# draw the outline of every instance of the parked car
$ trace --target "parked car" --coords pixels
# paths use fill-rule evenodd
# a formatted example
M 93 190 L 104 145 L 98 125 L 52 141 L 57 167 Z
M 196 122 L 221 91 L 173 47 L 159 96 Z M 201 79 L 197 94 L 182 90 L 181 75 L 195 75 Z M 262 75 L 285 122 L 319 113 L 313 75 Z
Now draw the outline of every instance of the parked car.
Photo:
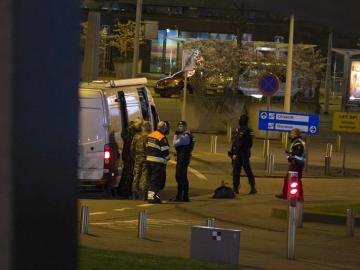
M 161 79 L 157 81 L 154 88 L 155 92 L 156 93 L 160 95 L 162 97 L 170 97 L 173 95 L 180 95 L 183 90 L 184 86 L 185 75 L 184 71 L 178 71 L 172 75 Z M 194 73 L 189 71 L 187 80 L 188 84 L 187 85 L 187 89 L 191 95 L 193 92 L 193 88 L 191 84 L 191 78 L 193 74 Z
M 138 117 L 148 121 L 152 124 L 154 130 L 159 120 L 153 99 L 149 91 L 145 86 L 147 82 L 146 78 L 140 78 L 138 79 L 132 79 L 112 81 L 108 83 L 102 81 L 89 83 L 81 83 L 79 91 L 79 122 L 78 155 L 78 178 L 80 186 L 103 187 L 109 183 L 109 182 L 119 184 L 120 179 L 123 166 L 120 154 L 122 152 L 123 144 L 121 136 L 122 131 L 133 121 Z

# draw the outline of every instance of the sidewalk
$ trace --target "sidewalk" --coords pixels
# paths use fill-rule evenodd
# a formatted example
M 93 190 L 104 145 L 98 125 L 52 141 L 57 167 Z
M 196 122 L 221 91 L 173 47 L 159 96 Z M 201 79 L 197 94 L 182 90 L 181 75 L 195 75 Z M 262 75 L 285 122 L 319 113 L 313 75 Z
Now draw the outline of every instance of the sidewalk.
M 325 177 L 325 167 L 324 169 L 326 147 L 327 143 L 333 143 L 333 149 L 331 167 L 331 175 L 326 177 L 333 178 L 360 177 L 360 159 L 358 158 L 360 154 L 360 143 L 358 143 L 359 138 L 359 134 L 342 134 L 343 146 L 345 141 L 346 145 L 345 176 L 342 172 L 343 160 L 343 147 L 340 152 L 336 152 L 336 133 L 332 132 L 330 125 L 331 124 L 329 116 L 322 116 L 322 121 L 320 124 L 320 135 L 314 136 L 304 136 L 307 142 L 308 160 L 308 167 L 304 173 L 304 177 L 316 178 L 321 177 Z M 230 148 L 230 144 L 225 134 L 211 134 L 193 133 L 196 139 L 196 143 L 193 158 L 199 161 L 212 161 L 218 168 L 228 172 L 232 170 L 230 165 L 231 161 L 227 156 L 227 152 Z M 285 149 L 280 140 L 270 140 L 270 153 L 274 154 L 275 160 L 274 170 L 272 176 L 277 177 L 284 176 L 287 170 L 288 166 L 286 158 Z M 256 176 L 266 176 L 265 165 L 265 160 L 263 156 L 264 148 L 264 140 L 255 138 L 252 150 L 251 164 Z M 216 153 L 211 153 L 211 136 L 217 136 L 217 149 Z

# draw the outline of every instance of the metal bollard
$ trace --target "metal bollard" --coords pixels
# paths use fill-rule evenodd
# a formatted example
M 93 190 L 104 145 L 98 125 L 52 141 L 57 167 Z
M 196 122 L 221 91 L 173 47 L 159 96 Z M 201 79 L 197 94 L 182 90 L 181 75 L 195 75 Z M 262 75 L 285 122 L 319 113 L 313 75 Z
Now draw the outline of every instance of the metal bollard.
M 232 128 L 233 127 L 229 126 L 227 132 L 229 133 L 227 135 L 228 143 L 231 143 L 232 141 Z
M 331 159 L 333 150 L 333 145 L 331 143 L 327 143 L 326 150 L 326 156 L 329 156 Z
M 263 157 L 266 159 L 269 154 L 270 150 L 270 140 L 264 140 L 263 145 Z
M 213 153 L 217 153 L 217 141 L 218 137 L 216 136 L 211 136 L 211 143 L 210 152 Z
M 356 217 L 355 210 L 353 209 L 347 209 L 347 218 L 346 222 L 347 232 L 347 236 L 353 237 L 355 234 L 355 215 Z
M 335 151 L 337 152 L 341 152 L 341 148 L 342 148 L 341 146 L 342 142 L 342 138 L 340 134 L 337 134 L 336 139 L 336 146 Z
M 324 164 L 325 169 L 324 174 L 327 175 L 331 175 L 331 157 L 329 156 L 325 156 L 325 166 Z
M 147 228 L 147 211 L 145 210 L 141 210 L 139 214 L 138 227 L 138 235 L 139 239 L 144 239 L 146 238 Z
M 274 170 L 274 164 L 275 160 L 274 158 L 274 154 L 269 154 L 267 158 L 267 173 L 269 176 L 272 175 L 272 174 Z
M 304 207 L 304 203 L 305 202 L 301 201 L 300 202 L 299 201 L 297 205 L 298 207 L 298 211 L 297 226 L 298 228 L 302 228 L 303 226 L 303 221 Z
M 81 209 L 81 216 L 80 229 L 80 233 L 83 234 L 88 234 L 88 230 L 89 214 L 89 208 L 86 206 L 82 206 Z
M 295 223 L 296 207 L 289 206 L 289 211 L 288 226 L 287 251 L 287 255 L 288 259 L 295 259 L 295 240 L 296 232 Z
M 344 176 L 346 172 L 345 173 L 346 169 L 346 146 L 344 143 L 343 149 L 343 153 L 342 168 L 342 175 Z
M 282 138 L 281 136 L 283 146 L 285 149 L 286 151 L 288 147 L 288 133 L 286 132 L 284 133 L 282 133 Z
M 208 218 L 207 221 L 207 227 L 215 227 L 215 218 Z
M 214 153 L 217 153 L 217 141 L 218 137 L 216 136 L 215 135 L 214 144 Z

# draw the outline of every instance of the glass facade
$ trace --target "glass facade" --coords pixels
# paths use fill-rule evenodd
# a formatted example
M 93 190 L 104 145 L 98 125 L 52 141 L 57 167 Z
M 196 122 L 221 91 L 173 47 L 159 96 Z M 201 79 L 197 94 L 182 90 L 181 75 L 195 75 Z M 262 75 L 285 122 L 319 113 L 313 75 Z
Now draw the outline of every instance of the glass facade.
M 212 33 L 204 32 L 191 32 L 181 31 L 170 29 L 164 30 L 158 30 L 158 39 L 152 40 L 151 44 L 150 67 L 150 73 L 157 73 L 172 74 L 177 71 L 181 70 L 181 49 L 182 43 L 189 39 L 201 39 L 205 40 L 210 39 L 214 39 L 227 41 L 236 39 L 236 36 L 232 34 Z

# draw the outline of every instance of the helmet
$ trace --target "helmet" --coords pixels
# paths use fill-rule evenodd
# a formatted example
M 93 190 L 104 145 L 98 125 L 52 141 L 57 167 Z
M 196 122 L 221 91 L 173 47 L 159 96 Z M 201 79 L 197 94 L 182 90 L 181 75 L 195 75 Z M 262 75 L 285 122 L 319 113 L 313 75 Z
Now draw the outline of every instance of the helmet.
M 185 121 L 179 121 L 177 126 L 183 126 L 187 127 L 187 122 Z
M 162 133 L 166 135 L 168 135 L 170 131 L 170 126 L 168 121 L 160 121 L 157 126 L 157 129 Z
M 247 126 L 248 124 L 248 116 L 244 114 L 240 116 L 239 122 L 239 126 Z
M 187 129 L 187 125 L 186 121 L 182 121 L 178 122 L 177 126 L 176 133 L 180 133 L 178 134 L 184 133 Z

